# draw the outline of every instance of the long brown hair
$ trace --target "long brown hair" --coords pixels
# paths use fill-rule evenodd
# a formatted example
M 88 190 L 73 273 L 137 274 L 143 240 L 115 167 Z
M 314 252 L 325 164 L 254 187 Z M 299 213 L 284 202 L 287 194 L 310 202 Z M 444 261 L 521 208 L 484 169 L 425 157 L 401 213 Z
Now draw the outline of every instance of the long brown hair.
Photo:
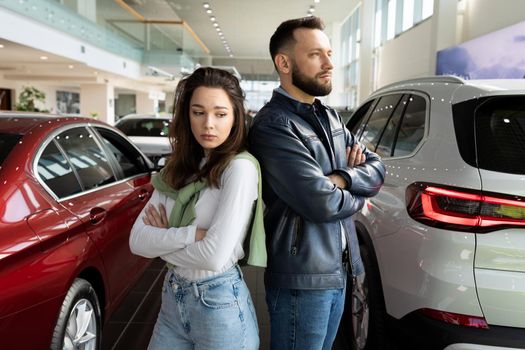
M 175 93 L 173 119 L 169 131 L 169 137 L 173 152 L 163 171 L 163 180 L 175 189 L 179 189 L 189 182 L 195 180 L 206 179 L 208 186 L 220 187 L 220 177 L 231 159 L 238 153 L 246 149 L 246 131 L 244 101 L 244 95 L 237 78 L 226 71 L 207 67 L 197 69 L 190 75 L 184 78 L 178 83 Z M 206 164 L 199 170 L 199 166 L 204 154 L 204 150 L 194 137 L 190 126 L 190 101 L 195 90 L 200 87 L 219 88 L 225 91 L 228 96 L 233 107 L 234 121 L 230 134 L 224 143 L 210 151 Z

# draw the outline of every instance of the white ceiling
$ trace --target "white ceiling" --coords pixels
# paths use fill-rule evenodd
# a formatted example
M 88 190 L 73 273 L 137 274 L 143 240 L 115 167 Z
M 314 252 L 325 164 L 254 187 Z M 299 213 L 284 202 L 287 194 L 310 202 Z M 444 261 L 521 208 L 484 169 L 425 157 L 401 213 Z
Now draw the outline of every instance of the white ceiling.
M 274 74 L 268 51 L 269 38 L 280 23 L 287 19 L 305 16 L 310 6 L 315 5 L 314 14 L 321 17 L 328 24 L 344 20 L 354 8 L 357 0 L 320 0 L 319 4 L 311 0 L 135 0 L 125 0 L 133 9 L 148 19 L 184 20 L 210 51 L 213 65 L 224 66 L 234 66 L 241 74 L 268 75 Z M 27 80 L 58 81 L 64 86 L 77 86 L 84 82 L 96 82 L 106 78 L 119 78 L 108 72 L 95 72 L 93 68 L 79 62 L 14 43 L 3 39 L 0 31 L 0 44 L 5 45 L 0 50 L 0 74 L 6 79 L 21 81 Z M 216 18 L 235 57 L 230 58 L 209 18 L 212 15 Z M 119 7 L 114 3 L 110 4 L 108 0 L 103 0 L 104 7 L 110 5 L 112 11 Z M 213 13 L 207 14 L 203 6 L 204 1 L 209 3 Z M 143 83 L 164 83 L 150 78 L 145 78 Z M 47 56 L 48 60 L 41 60 L 40 56 Z M 172 89 L 173 83 L 166 88 Z

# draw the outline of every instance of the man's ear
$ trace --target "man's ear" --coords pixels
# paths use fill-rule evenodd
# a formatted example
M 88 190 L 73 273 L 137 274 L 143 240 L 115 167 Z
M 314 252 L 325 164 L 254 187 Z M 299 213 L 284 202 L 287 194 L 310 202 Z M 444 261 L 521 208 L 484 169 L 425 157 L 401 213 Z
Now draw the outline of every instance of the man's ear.
M 280 53 L 275 56 L 275 64 L 279 71 L 280 72 L 284 74 L 288 74 L 291 70 L 291 63 L 290 59 L 287 55 Z

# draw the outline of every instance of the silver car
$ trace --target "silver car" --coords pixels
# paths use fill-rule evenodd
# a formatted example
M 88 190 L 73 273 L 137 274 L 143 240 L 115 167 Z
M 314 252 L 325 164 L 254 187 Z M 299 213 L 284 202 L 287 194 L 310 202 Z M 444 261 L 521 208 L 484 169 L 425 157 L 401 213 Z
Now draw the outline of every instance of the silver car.
M 498 80 L 476 81 L 443 76 L 417 79 L 392 84 L 375 92 L 358 108 L 347 125 L 360 141 L 383 158 L 387 171 L 384 187 L 376 197 L 368 199 L 362 211 L 354 216 L 366 272 L 363 298 L 356 292 L 350 293 L 343 325 L 344 331 L 356 349 L 384 349 L 390 347 L 385 336 L 387 321 L 396 326 L 396 332 L 404 342 L 402 348 L 435 349 L 502 349 L 525 348 L 525 80 Z
M 133 143 L 154 163 L 157 168 L 161 168 L 164 164 L 166 159 L 171 153 L 171 146 L 168 137 L 169 127 L 171 123 L 172 117 L 166 114 L 153 115 L 128 115 L 120 119 L 116 122 L 115 127 L 119 129 L 130 138 Z

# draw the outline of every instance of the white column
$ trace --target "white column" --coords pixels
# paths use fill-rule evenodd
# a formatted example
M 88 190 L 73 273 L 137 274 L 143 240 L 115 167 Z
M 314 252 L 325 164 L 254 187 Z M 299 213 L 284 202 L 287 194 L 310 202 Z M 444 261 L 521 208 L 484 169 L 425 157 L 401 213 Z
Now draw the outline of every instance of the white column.
M 458 0 L 434 0 L 434 8 L 432 18 L 431 41 L 430 50 L 429 71 L 435 74 L 436 68 L 436 60 L 437 52 L 445 48 L 455 45 L 457 36 L 457 8 Z
M 149 93 L 143 92 L 136 92 L 136 113 L 139 114 L 153 114 L 158 111 L 158 100 L 152 99 L 150 99 Z
M 360 103 L 372 93 L 373 89 L 373 46 L 374 24 L 375 1 L 363 1 L 360 8 L 361 16 L 360 21 L 361 39 L 360 43 L 359 62 L 358 96 L 357 97 L 358 103 Z
M 93 116 L 110 124 L 113 125 L 115 121 L 114 104 L 114 89 L 112 85 L 108 84 L 81 84 L 80 89 L 80 114 L 87 117 Z
M 341 35 L 342 25 L 338 22 L 333 22 L 325 30 L 330 39 L 333 53 L 332 58 L 332 62 L 334 66 L 334 70 L 332 76 L 332 92 L 326 97 L 325 102 L 332 107 L 341 107 L 345 106 L 344 77 L 341 59 L 342 50 L 341 47 Z

